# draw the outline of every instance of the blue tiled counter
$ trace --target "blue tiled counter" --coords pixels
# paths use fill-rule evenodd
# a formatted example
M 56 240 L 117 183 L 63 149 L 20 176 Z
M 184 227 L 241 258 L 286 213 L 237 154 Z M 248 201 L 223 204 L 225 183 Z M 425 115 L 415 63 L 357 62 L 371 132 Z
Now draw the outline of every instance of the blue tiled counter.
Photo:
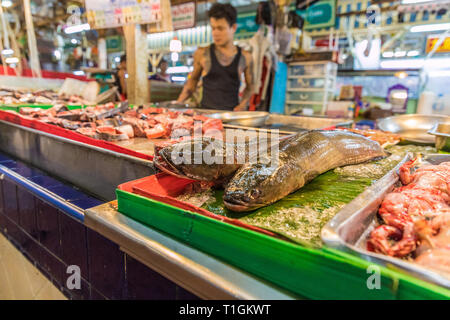
M 149 268 L 137 260 L 121 251 L 120 246 L 84 225 L 84 210 L 102 204 L 103 202 L 68 184 L 22 162 L 0 153 L 0 231 L 49 279 L 70 299 L 196 299 L 198 298 Z M 66 271 L 71 265 L 79 266 L 81 274 L 81 288 L 69 290 L 65 283 L 71 274 Z
M 162 233 L 147 227 L 117 212 L 111 203 L 104 203 L 69 184 L 27 164 L 0 153 L 0 231 L 49 279 L 70 299 L 140 299 L 195 300 L 200 298 L 215 299 L 291 299 L 296 297 L 278 288 L 247 273 L 173 239 Z M 76 265 L 79 269 L 81 276 L 81 289 L 69 289 L 66 283 L 70 275 L 67 267 Z

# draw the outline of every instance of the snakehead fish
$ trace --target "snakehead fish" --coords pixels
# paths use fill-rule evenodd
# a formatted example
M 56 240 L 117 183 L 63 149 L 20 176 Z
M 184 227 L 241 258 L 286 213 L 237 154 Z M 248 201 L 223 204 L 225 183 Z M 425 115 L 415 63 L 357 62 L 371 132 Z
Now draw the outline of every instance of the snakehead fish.
M 154 160 L 155 166 L 162 171 L 180 177 L 203 181 L 214 182 L 217 184 L 225 183 L 241 166 L 250 161 L 257 162 L 260 156 L 266 159 L 267 155 L 270 155 L 271 148 L 278 145 L 280 140 L 263 139 L 255 138 L 236 143 L 225 142 L 217 139 L 205 137 L 182 141 L 163 148 L 156 152 Z
M 358 134 L 342 131 L 323 131 L 315 130 L 304 133 L 300 133 L 279 143 L 279 155 L 277 163 L 247 163 L 240 168 L 226 186 L 224 196 L 224 205 L 232 211 L 250 211 L 273 203 L 299 189 L 319 175 L 329 170 L 342 166 L 356 164 L 387 156 L 378 143 Z

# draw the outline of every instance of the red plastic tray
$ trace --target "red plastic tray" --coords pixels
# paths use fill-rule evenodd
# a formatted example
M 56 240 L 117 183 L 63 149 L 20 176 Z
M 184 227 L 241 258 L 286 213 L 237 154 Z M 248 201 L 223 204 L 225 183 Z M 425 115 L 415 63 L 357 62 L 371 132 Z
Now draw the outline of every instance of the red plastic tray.
M 148 155 L 125 148 L 110 142 L 91 138 L 70 130 L 62 128 L 58 126 L 42 122 L 38 120 L 26 118 L 12 111 L 6 111 L 0 110 L 0 120 L 6 121 L 26 127 L 31 128 L 65 138 L 84 143 L 105 149 L 124 154 L 152 161 L 153 160 L 153 156 Z
M 180 178 L 164 173 L 160 173 L 155 175 L 150 176 L 122 184 L 118 186 L 118 189 L 139 195 L 183 209 L 188 211 L 197 213 L 218 220 L 258 232 L 271 236 L 278 237 L 276 234 L 267 230 L 244 223 L 238 220 L 215 214 L 209 211 L 179 200 L 174 198 L 183 193 L 188 186 L 195 182 L 194 180 Z

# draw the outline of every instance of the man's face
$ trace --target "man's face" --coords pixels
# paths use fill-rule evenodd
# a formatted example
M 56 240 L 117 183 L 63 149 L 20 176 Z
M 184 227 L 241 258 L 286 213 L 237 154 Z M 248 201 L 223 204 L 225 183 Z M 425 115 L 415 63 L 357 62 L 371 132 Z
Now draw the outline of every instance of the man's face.
M 165 73 L 168 67 L 168 66 L 167 62 L 163 62 L 162 64 L 161 62 L 160 69 L 162 73 Z
M 210 18 L 210 23 L 212 30 L 212 35 L 214 44 L 218 46 L 222 46 L 233 40 L 234 36 L 234 34 L 236 31 L 237 25 L 235 24 L 231 26 L 229 24 L 225 18 L 216 19 L 214 18 Z

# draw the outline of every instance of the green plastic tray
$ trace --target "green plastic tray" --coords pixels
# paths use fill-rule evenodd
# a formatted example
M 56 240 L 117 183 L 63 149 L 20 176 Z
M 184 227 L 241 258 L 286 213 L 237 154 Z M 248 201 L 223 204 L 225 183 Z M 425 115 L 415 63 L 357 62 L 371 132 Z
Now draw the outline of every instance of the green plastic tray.
M 21 108 L 26 107 L 48 109 L 54 106 L 53 105 L 27 104 L 21 104 L 19 105 L 0 105 L 0 109 L 3 110 L 10 110 L 14 111 L 19 112 Z M 70 110 L 79 109 L 87 106 L 81 105 L 67 105 L 68 109 Z
M 118 210 L 129 217 L 162 231 L 190 245 L 288 290 L 302 297 L 314 299 L 450 299 L 450 290 L 429 283 L 400 272 L 376 265 L 380 271 L 380 289 L 368 289 L 367 282 L 372 273 L 367 271 L 369 267 L 374 265 L 369 262 L 352 255 L 325 247 L 321 249 L 308 248 L 236 226 L 122 190 L 117 188 Z

